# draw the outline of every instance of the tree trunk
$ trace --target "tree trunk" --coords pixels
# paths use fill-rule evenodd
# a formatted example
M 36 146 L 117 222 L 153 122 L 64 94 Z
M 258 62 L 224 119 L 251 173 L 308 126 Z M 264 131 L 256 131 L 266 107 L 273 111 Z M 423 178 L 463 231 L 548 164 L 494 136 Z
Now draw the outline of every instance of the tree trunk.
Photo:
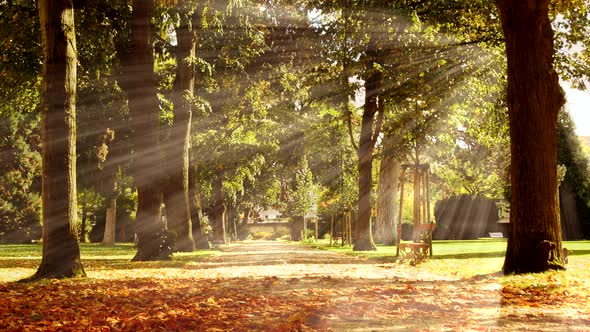
M 113 196 L 110 201 L 110 205 L 106 211 L 106 218 L 104 234 L 102 244 L 106 246 L 112 246 L 115 244 L 116 224 L 116 198 L 117 197 Z
M 330 246 L 332 246 L 334 235 L 334 225 L 335 217 L 333 213 L 330 218 Z
M 86 215 L 87 217 L 87 212 L 85 208 L 83 206 L 82 209 L 82 219 L 80 223 L 79 236 L 79 242 L 83 242 L 82 243 L 86 242 L 86 224 L 87 220 Z
M 194 163 L 194 159 L 191 157 L 191 163 L 189 170 L 189 191 L 192 228 L 192 233 L 196 248 L 199 249 L 209 249 L 209 243 L 203 232 L 202 224 L 203 222 L 203 218 L 200 194 L 198 190 L 197 167 Z
M 251 212 L 251 208 L 249 207 L 245 207 L 244 210 L 244 216 L 242 220 L 242 224 L 246 224 L 248 221 L 250 217 Z
M 315 225 L 314 229 L 315 239 L 316 243 L 318 241 L 319 233 L 319 219 L 315 219 L 314 222 L 314 227 Z
M 228 229 L 229 237 L 232 241 L 238 241 L 237 221 L 239 217 L 238 212 L 237 204 L 232 203 L 228 203 L 229 207 L 228 219 L 228 223 L 226 229 Z
M 171 255 L 169 246 L 161 216 L 163 171 L 159 137 L 160 127 L 160 114 L 155 77 L 153 71 L 153 52 L 151 40 L 151 18 L 154 4 L 151 0 L 133 1 L 133 13 L 131 21 L 131 44 L 130 48 L 121 52 L 120 57 L 122 65 L 122 77 L 118 82 L 127 95 L 133 133 L 134 146 L 133 175 L 138 195 L 138 205 L 136 217 L 136 229 L 138 250 L 133 260 L 142 261 L 170 259 Z
M 291 222 L 291 229 L 290 233 L 292 242 L 293 241 L 300 241 L 304 238 L 302 236 L 304 228 L 304 217 L 302 216 L 294 216 Z
M 76 183 L 76 78 L 77 57 L 74 24 L 74 10 L 72 1 L 53 2 L 45 0 L 39 0 L 38 5 L 43 51 L 43 72 L 41 106 L 42 158 L 42 188 L 43 248 L 42 259 L 37 271 L 29 280 L 35 280 L 45 278 L 58 278 L 86 276 L 80 258 L 80 253 L 76 228 L 77 212 Z
M 185 5 L 183 0 L 179 2 L 181 24 L 176 29 L 177 44 L 175 49 L 177 64 L 172 96 L 172 101 L 174 105 L 174 119 L 170 139 L 165 150 L 168 152 L 167 161 L 168 181 L 166 202 L 169 227 L 176 234 L 175 251 L 188 252 L 195 250 L 194 241 L 192 237 L 192 227 L 191 223 L 188 190 L 188 170 L 189 164 L 188 159 L 191 122 L 191 100 L 194 89 L 194 73 L 192 59 L 195 55 L 196 41 L 194 27 L 191 31 L 191 18 L 181 11 Z
M 397 236 L 396 227 L 397 199 L 397 193 L 399 185 L 399 179 L 401 168 L 399 161 L 391 155 L 385 154 L 381 160 L 378 186 L 377 209 L 377 224 L 375 238 L 377 243 L 382 243 L 389 246 L 395 245 Z
M 224 200 L 223 185 L 223 172 L 220 171 L 216 176 L 213 182 L 213 194 L 214 198 L 213 207 L 213 225 L 214 241 L 218 244 L 225 244 L 226 235 L 225 220 L 225 211 L 226 209 Z
M 556 139 L 557 115 L 564 102 L 564 97 L 558 81 L 558 76 L 553 67 L 553 34 L 548 14 L 549 0 L 533 1 L 520 1 L 498 0 L 506 43 L 506 50 L 508 62 L 508 100 L 511 146 L 511 211 L 508 243 L 504 266 L 504 273 L 520 273 L 539 272 L 551 269 L 563 269 L 561 234 L 557 202 L 557 168 Z
M 368 69 L 371 73 L 365 83 L 365 101 L 361 125 L 361 130 L 358 154 L 358 185 L 359 189 L 358 196 L 358 212 L 356 222 L 354 226 L 354 251 L 376 250 L 371 233 L 371 203 L 372 181 L 372 157 L 374 146 L 374 135 L 378 135 L 373 130 L 375 115 L 379 112 L 380 102 L 378 97 L 382 79 L 382 74 L 373 68 L 373 62 Z

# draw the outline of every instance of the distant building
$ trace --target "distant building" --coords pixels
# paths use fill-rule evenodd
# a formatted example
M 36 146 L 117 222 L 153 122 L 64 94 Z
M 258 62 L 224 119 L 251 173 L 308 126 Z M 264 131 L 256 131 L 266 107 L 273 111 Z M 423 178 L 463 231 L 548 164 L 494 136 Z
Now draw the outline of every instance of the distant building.
M 274 221 L 278 219 L 279 219 L 282 214 L 282 213 L 277 210 L 273 208 L 269 208 L 265 210 L 264 210 L 259 213 L 259 219 L 262 221 Z

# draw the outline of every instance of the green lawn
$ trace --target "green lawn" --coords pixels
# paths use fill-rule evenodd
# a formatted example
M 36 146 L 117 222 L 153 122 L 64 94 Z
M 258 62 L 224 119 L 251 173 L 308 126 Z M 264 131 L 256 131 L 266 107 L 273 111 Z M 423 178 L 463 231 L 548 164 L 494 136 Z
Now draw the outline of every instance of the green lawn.
M 507 243 L 505 239 L 482 239 L 480 240 L 461 240 L 433 241 L 433 257 L 421 262 L 417 268 L 433 271 L 443 275 L 469 277 L 494 273 L 501 271 Z M 376 251 L 353 252 L 351 246 L 329 245 L 329 240 L 321 240 L 311 245 L 323 249 L 357 256 L 361 256 L 384 263 L 396 261 L 396 246 L 378 246 Z M 579 272 L 588 273 L 590 278 L 590 241 L 565 241 L 564 246 L 570 250 L 568 269 L 574 273 Z
M 130 262 L 136 252 L 136 248 L 130 243 L 121 243 L 114 246 L 105 246 L 93 243 L 81 243 L 80 246 L 82 261 L 87 273 L 90 272 L 96 274 L 119 270 L 142 269 L 161 269 L 184 267 L 198 261 L 199 257 L 215 254 L 215 251 L 209 250 L 201 250 L 189 253 L 175 253 L 171 261 L 143 262 Z M 0 245 L 0 282 L 13 281 L 27 277 L 33 274 L 41 261 L 42 249 L 42 244 L 28 244 L 26 245 Z

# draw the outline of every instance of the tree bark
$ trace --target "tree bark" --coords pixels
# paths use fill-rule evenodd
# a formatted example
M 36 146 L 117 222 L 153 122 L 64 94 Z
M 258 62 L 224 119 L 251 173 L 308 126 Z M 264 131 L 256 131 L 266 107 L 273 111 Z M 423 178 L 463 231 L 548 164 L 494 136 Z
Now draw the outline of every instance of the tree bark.
M 206 238 L 202 228 L 203 218 L 202 208 L 200 194 L 198 188 L 197 167 L 192 157 L 190 161 L 191 164 L 189 170 L 189 189 L 190 205 L 192 228 L 192 233 L 195 245 L 197 249 L 209 249 L 209 244 L 207 238 Z
M 159 134 L 160 130 L 160 115 L 155 76 L 153 72 L 153 57 L 151 19 L 154 4 L 152 0 L 135 0 L 133 4 L 133 13 L 131 21 L 131 46 L 119 54 L 122 65 L 122 77 L 119 82 L 120 87 L 127 93 L 135 151 L 132 172 L 138 195 L 138 205 L 136 217 L 136 229 L 138 250 L 133 261 L 144 261 L 170 259 L 170 250 L 167 241 L 163 241 L 165 229 L 161 216 L 163 173 L 163 166 L 160 148 Z
M 77 212 L 76 183 L 76 78 L 77 55 L 74 25 L 74 10 L 72 1 L 53 2 L 45 0 L 39 0 L 38 5 L 43 51 L 43 72 L 41 106 L 42 160 L 43 248 L 42 259 L 37 271 L 29 280 L 35 280 L 45 278 L 62 278 L 80 276 L 86 276 L 80 258 L 80 253 L 76 228 Z
M 83 206 L 82 208 L 82 219 L 80 223 L 79 236 L 79 242 L 83 242 L 82 243 L 86 242 L 86 234 L 87 212 L 85 208 Z
M 110 205 L 106 211 L 106 219 L 103 239 L 101 244 L 107 246 L 112 246 L 115 244 L 116 224 L 116 197 L 113 196 L 110 201 Z
M 291 232 L 290 230 L 291 240 L 294 241 L 300 241 L 303 239 L 304 221 L 304 217 L 302 216 L 294 216 L 290 224 Z
M 372 61 L 368 68 L 370 74 L 365 83 L 365 102 L 362 116 L 361 129 L 358 154 L 358 185 L 359 189 L 358 196 L 358 212 L 354 229 L 354 251 L 376 250 L 371 233 L 371 203 L 372 181 L 372 158 L 375 143 L 374 138 L 378 133 L 373 130 L 376 115 L 379 111 L 380 105 L 379 95 L 382 82 L 382 73 L 374 69 Z
M 175 251 L 188 252 L 196 250 L 192 234 L 188 189 L 189 148 L 191 121 L 191 111 L 190 102 L 194 89 L 194 73 L 192 59 L 195 55 L 196 43 L 195 30 L 190 28 L 191 18 L 183 10 L 186 1 L 180 1 L 177 5 L 180 9 L 180 15 L 181 23 L 176 29 L 177 44 L 175 50 L 177 64 L 172 96 L 174 119 L 172 127 L 171 136 L 166 149 L 168 153 L 167 160 L 168 181 L 166 202 L 169 227 L 176 234 Z
M 375 238 L 376 242 L 386 245 L 395 245 L 397 234 L 395 226 L 396 224 L 396 214 L 398 205 L 397 200 L 397 195 L 399 184 L 399 179 L 401 168 L 400 162 L 392 155 L 384 154 L 380 167 L 378 187 L 377 208 L 377 224 Z
M 229 239 L 232 241 L 238 241 L 237 219 L 239 218 L 237 204 L 233 203 L 228 203 L 229 208 L 227 214 L 228 218 L 228 222 L 226 226 L 226 229 L 228 229 Z
M 214 241 L 218 244 L 226 244 L 225 240 L 226 240 L 225 213 L 226 208 L 224 200 L 223 185 L 223 173 L 221 170 L 216 176 L 213 182 L 213 193 L 214 197 L 213 210 L 213 227 Z
M 558 76 L 553 67 L 553 33 L 548 14 L 549 0 L 535 1 L 531 0 L 521 1 L 498 0 L 505 39 L 508 64 L 508 100 L 511 146 L 511 209 L 508 245 L 503 269 L 505 273 L 520 273 L 539 272 L 551 269 L 563 269 L 562 258 L 562 238 L 557 201 L 557 168 L 556 139 L 557 115 L 564 102 L 564 97 L 558 81 Z

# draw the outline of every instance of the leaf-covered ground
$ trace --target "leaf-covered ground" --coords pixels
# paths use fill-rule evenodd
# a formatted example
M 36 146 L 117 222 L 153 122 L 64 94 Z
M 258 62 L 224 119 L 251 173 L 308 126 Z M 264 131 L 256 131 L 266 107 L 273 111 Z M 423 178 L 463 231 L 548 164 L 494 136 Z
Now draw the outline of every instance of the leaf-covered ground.
M 445 263 L 437 260 L 414 266 L 402 265 L 395 263 L 376 263 L 360 257 L 352 257 L 281 242 L 251 242 L 229 247 L 212 255 L 179 254 L 173 262 L 129 263 L 130 248 L 119 247 L 120 252 L 99 253 L 83 256 L 89 278 L 21 284 L 12 282 L 33 273 L 38 261 L 38 253 L 33 250 L 29 255 L 0 255 L 0 330 L 5 331 L 159 331 L 462 331 L 590 331 L 590 311 L 587 272 L 575 272 L 587 264 L 587 257 L 571 257 L 569 271 L 507 278 L 497 273 L 474 275 L 461 273 L 462 265 L 456 264 L 457 273 L 438 273 L 436 266 Z M 488 259 L 491 265 L 502 265 L 500 260 Z M 500 266 L 489 266 L 490 270 L 499 271 Z

